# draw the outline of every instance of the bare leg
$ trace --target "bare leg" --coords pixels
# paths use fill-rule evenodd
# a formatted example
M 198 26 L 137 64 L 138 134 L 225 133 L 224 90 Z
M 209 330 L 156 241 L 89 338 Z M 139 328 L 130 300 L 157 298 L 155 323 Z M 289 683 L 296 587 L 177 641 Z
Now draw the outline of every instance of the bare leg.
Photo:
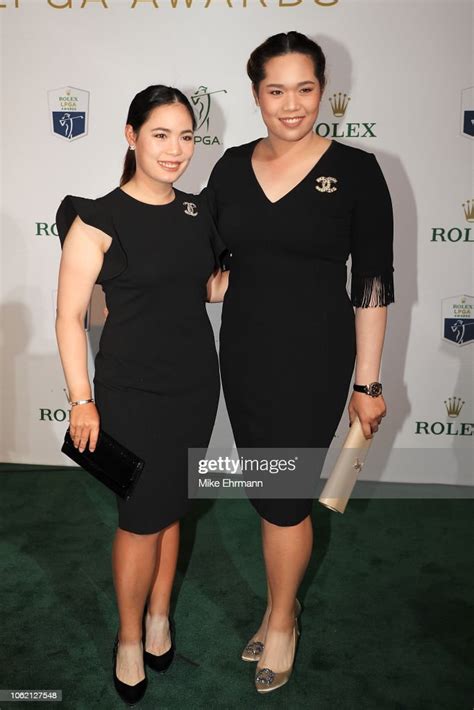
M 119 643 L 116 667 L 117 676 L 121 681 L 130 685 L 134 685 L 145 678 L 143 665 L 142 620 L 145 603 L 155 570 L 157 544 L 162 531 L 148 535 L 135 534 L 118 528 L 113 542 L 112 561 L 114 580 L 119 616 Z
M 286 671 L 291 665 L 293 660 L 292 638 L 295 612 L 295 600 L 299 586 L 309 563 L 313 542 L 312 518 L 309 516 L 297 525 L 288 527 L 276 526 L 262 519 L 262 539 L 268 584 L 271 591 L 271 611 L 268 617 L 267 633 L 264 642 L 264 650 L 258 664 L 259 668 L 267 667 L 276 672 Z
M 180 533 L 179 520 L 162 531 L 158 544 L 156 558 L 156 564 L 154 572 L 146 617 L 146 651 L 155 655 L 160 655 L 166 652 L 171 646 L 168 616 L 169 618 L 170 601 L 176 570 L 178 557 Z
M 254 641 L 258 641 L 263 643 L 266 635 L 268 623 L 269 616 L 271 612 L 272 605 L 271 590 L 267 580 L 267 605 L 259 628 L 249 641 L 249 643 Z

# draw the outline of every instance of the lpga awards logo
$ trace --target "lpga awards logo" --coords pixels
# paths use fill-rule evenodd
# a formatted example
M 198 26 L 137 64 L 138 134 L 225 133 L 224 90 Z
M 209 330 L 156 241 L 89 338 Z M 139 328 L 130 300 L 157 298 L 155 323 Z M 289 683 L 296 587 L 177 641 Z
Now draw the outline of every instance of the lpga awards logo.
M 461 295 L 447 298 L 442 300 L 442 339 L 460 346 L 474 342 L 474 298 L 467 295 Z
M 461 132 L 465 137 L 474 138 L 474 86 L 464 89 L 461 93 Z
M 336 121 L 322 122 L 316 124 L 315 131 L 320 137 L 345 138 L 376 138 L 375 128 L 376 122 L 345 122 L 347 113 L 351 102 L 351 98 L 347 93 L 337 92 L 329 97 L 328 102 L 333 118 L 337 119 Z
M 205 135 L 195 135 L 195 144 L 200 143 L 207 145 L 221 144 L 217 136 L 209 135 L 211 111 L 213 96 L 220 93 L 227 94 L 227 90 L 223 89 L 209 92 L 207 86 L 200 86 L 190 98 L 195 110 L 197 121 L 196 133 L 202 129 Z
M 48 92 L 52 131 L 56 135 L 68 141 L 71 141 L 82 137 L 87 134 L 88 126 L 89 102 L 89 92 L 72 87 L 67 86 L 56 90 L 52 90 Z

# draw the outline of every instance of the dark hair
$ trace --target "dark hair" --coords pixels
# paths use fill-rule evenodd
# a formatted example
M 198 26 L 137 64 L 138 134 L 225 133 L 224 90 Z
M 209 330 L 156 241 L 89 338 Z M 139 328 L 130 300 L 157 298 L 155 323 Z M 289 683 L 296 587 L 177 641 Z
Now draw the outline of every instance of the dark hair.
M 181 103 L 189 112 L 192 122 L 193 132 L 196 128 L 196 119 L 191 104 L 187 98 L 179 89 L 162 85 L 152 85 L 141 91 L 135 96 L 130 105 L 127 117 L 127 124 L 131 125 L 137 134 L 141 127 L 146 121 L 152 110 L 158 107 L 175 103 Z M 125 157 L 122 175 L 120 181 L 120 187 L 132 178 L 136 171 L 136 165 L 135 154 L 132 150 L 128 149 Z
M 287 33 L 279 33 L 268 38 L 252 52 L 247 63 L 247 73 L 255 90 L 257 93 L 260 82 L 265 78 L 265 66 L 268 61 L 275 57 L 291 53 L 300 53 L 306 55 L 312 59 L 314 66 L 314 71 L 320 85 L 322 91 L 326 84 L 325 71 L 326 61 L 324 53 L 319 45 L 305 35 L 296 31 L 291 31 Z

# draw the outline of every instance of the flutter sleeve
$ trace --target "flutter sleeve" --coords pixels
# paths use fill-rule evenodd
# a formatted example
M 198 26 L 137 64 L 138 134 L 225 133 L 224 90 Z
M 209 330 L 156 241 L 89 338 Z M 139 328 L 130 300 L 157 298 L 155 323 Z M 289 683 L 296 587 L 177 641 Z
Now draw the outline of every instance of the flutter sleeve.
M 384 176 L 375 156 L 367 153 L 364 157 L 364 162 L 357 176 L 358 181 L 356 202 L 351 227 L 351 255 L 352 259 L 351 276 L 351 301 L 353 306 L 363 308 L 381 306 L 386 306 L 394 301 L 393 258 L 393 214 L 391 197 Z
M 215 268 L 224 271 L 230 270 L 230 259 L 231 255 L 229 250 L 222 239 L 216 225 L 217 207 L 214 193 L 212 188 L 209 184 L 200 194 L 203 207 L 206 211 L 206 215 L 209 221 L 210 229 L 210 240 L 215 260 Z
M 127 267 L 127 258 L 115 229 L 112 217 L 100 200 L 95 200 L 68 195 L 64 198 L 59 207 L 56 216 L 56 225 L 62 249 L 68 232 L 77 215 L 85 223 L 106 233 L 112 238 L 112 242 L 104 256 L 104 261 L 100 272 L 95 283 L 101 284 L 119 275 Z

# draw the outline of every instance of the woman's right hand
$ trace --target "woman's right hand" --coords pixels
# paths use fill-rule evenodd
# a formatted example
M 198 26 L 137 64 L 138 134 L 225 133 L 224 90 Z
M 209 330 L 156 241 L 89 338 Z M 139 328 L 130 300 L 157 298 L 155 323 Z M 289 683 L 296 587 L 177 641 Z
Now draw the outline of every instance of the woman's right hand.
M 94 403 L 79 404 L 71 408 L 70 423 L 70 434 L 75 447 L 82 453 L 89 442 L 89 451 L 93 452 L 96 446 L 99 433 L 100 419 L 98 411 Z

